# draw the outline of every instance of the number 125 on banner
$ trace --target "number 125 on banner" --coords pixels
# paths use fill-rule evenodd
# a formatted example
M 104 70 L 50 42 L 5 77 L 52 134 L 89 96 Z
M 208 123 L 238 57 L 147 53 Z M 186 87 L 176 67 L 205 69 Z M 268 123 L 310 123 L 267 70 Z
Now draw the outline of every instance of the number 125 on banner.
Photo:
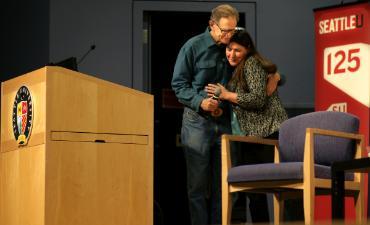
M 363 71 L 364 66 L 369 63 L 369 45 L 362 43 L 354 43 L 356 44 L 351 44 L 326 48 L 325 47 L 324 54 L 324 76 L 331 76 L 329 75 L 338 76 L 345 75 L 352 76 L 359 73 L 364 72 L 370 72 L 368 71 Z
M 354 43 L 352 44 L 329 47 L 324 49 L 323 75 L 324 79 L 366 106 L 370 105 L 369 91 L 370 89 L 370 45 L 363 43 Z

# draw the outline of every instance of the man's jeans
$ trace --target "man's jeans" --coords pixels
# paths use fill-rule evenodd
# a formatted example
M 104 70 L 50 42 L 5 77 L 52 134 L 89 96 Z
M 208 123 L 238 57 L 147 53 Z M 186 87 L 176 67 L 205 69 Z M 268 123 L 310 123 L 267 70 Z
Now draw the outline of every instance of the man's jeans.
M 215 119 L 210 117 L 206 118 L 201 116 L 197 113 L 189 108 L 184 109 L 181 137 L 181 141 L 184 147 L 185 156 L 187 168 L 187 182 L 189 205 L 191 220 L 192 225 L 221 224 L 221 168 L 220 135 L 226 133 L 231 133 L 230 122 L 226 116 Z

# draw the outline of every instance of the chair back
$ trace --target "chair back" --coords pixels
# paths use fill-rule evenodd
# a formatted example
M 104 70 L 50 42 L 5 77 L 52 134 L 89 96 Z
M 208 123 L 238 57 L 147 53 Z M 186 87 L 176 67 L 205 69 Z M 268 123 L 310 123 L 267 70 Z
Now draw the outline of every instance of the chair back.
M 328 111 L 319 111 L 300 115 L 289 119 L 283 122 L 279 131 L 279 138 L 280 158 L 281 162 L 302 162 L 304 150 L 306 128 L 316 128 L 353 133 L 358 133 L 359 125 L 359 119 L 355 116 L 349 113 Z M 314 141 L 314 160 L 315 164 L 330 166 L 333 162 L 353 159 L 355 152 L 355 142 L 344 138 L 316 135 Z

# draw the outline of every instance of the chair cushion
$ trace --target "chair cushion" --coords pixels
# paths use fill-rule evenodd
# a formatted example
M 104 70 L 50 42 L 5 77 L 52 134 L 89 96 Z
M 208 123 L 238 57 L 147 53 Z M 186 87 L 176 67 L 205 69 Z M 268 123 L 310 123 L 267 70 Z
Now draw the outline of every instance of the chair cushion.
M 250 182 L 257 181 L 274 181 L 281 180 L 279 181 L 298 180 L 303 180 L 303 162 L 288 162 L 286 163 L 281 163 L 277 164 L 271 163 L 267 163 L 250 165 L 246 165 L 234 167 L 229 170 L 228 177 L 227 179 L 229 183 Z M 315 177 L 325 179 L 331 179 L 331 170 L 329 166 L 319 165 L 315 164 Z M 353 173 L 346 173 L 345 178 L 347 180 L 353 180 L 354 178 Z
M 305 139 L 306 128 L 316 128 L 332 130 L 353 133 L 358 133 L 359 125 L 359 119 L 355 116 L 349 113 L 326 111 L 319 112 L 314 112 L 300 115 L 284 121 L 281 126 L 279 132 L 279 153 L 281 162 L 296 162 L 303 161 L 303 155 Z M 336 161 L 341 161 L 353 159 L 355 148 L 355 142 L 348 139 L 326 136 L 316 135 L 314 139 L 314 160 L 317 164 L 329 166 Z

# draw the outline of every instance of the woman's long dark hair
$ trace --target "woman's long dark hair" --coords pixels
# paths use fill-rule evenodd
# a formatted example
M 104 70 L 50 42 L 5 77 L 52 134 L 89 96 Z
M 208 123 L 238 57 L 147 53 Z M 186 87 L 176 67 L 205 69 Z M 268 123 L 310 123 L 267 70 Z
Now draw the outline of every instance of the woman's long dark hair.
M 248 86 L 247 85 L 246 79 L 244 77 L 244 71 L 245 61 L 248 57 L 253 56 L 260 62 L 263 68 L 268 74 L 277 72 L 277 66 L 270 61 L 259 54 L 256 49 L 251 37 L 247 31 L 243 30 L 237 30 L 233 35 L 231 38 L 229 43 L 235 42 L 236 43 L 241 45 L 246 48 L 248 52 L 246 56 L 236 67 L 233 76 L 230 81 L 230 83 L 232 83 L 236 82 L 237 85 L 243 89 L 246 90 Z

